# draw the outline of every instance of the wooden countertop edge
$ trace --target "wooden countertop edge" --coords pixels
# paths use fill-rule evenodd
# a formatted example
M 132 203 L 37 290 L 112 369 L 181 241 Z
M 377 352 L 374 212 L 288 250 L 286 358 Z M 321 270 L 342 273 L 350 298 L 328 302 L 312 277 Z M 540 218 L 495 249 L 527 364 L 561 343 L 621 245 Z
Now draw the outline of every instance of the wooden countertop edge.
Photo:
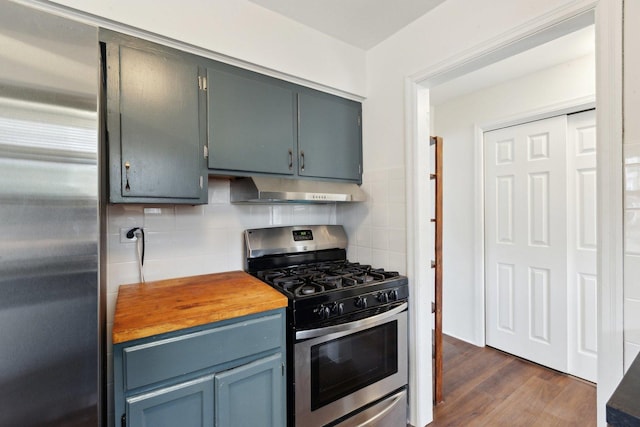
M 212 323 L 286 307 L 289 302 L 286 297 L 265 283 L 241 271 L 236 271 L 156 281 L 140 284 L 122 285 L 119 290 L 114 317 L 114 324 L 112 334 L 113 345 L 125 342 Z M 184 309 L 184 300 L 191 298 L 194 288 L 198 291 L 198 296 L 206 297 L 202 304 L 194 304 L 194 310 Z M 138 309 L 138 304 L 145 304 L 147 309 L 153 311 L 153 316 L 141 316 L 142 308 Z M 265 294 L 266 298 L 247 298 L 247 292 Z M 219 292 L 225 296 L 222 300 L 214 298 Z M 167 300 L 167 293 L 170 289 L 171 295 Z M 233 286 L 234 291 L 230 291 L 228 286 Z M 166 311 L 157 309 L 166 306 Z M 234 300 L 231 296 L 237 295 L 238 299 Z

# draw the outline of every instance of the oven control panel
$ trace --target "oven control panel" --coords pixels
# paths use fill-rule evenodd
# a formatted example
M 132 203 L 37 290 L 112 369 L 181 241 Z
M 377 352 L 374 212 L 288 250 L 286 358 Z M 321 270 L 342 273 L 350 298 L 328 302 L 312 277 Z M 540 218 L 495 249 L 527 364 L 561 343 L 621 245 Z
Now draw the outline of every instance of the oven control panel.
M 408 297 L 408 287 L 405 283 L 398 286 L 385 287 L 368 292 L 360 293 L 318 303 L 317 299 L 313 304 L 307 304 L 303 301 L 296 301 L 294 312 L 296 327 L 302 329 L 312 326 L 316 327 L 320 324 L 325 323 L 342 323 L 349 322 L 351 317 L 361 317 L 357 314 L 369 311 L 376 311 L 381 309 L 385 306 L 394 304 L 400 301 L 406 301 Z

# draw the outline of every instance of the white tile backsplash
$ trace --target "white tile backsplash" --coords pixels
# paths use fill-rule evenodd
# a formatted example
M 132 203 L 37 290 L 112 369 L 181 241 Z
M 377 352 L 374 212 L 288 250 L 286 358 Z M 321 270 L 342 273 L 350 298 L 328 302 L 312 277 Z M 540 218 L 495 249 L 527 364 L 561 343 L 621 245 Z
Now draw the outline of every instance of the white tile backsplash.
M 630 366 L 632 364 L 636 357 L 640 352 L 640 344 L 633 343 L 626 341 L 624 343 L 624 372 L 626 373 Z
M 136 243 L 120 243 L 120 229 L 143 226 L 145 231 L 145 255 L 144 274 L 147 281 L 242 269 L 244 261 L 242 234 L 244 229 L 295 224 L 336 224 L 336 204 L 318 205 L 313 204 L 297 205 L 234 205 L 230 203 L 229 180 L 209 178 L 209 204 L 200 206 L 187 206 L 109 205 L 107 209 L 107 293 L 107 322 L 111 329 L 118 286 L 140 282 Z
M 640 345 L 640 316 L 637 314 L 640 313 L 640 300 L 629 299 L 625 298 L 623 311 L 624 313 L 624 340 L 633 344 Z
M 631 299 L 640 300 L 640 256 L 636 255 L 626 254 L 624 257 L 624 297 Z
M 368 198 L 366 202 L 354 204 L 340 205 L 337 210 L 337 222 L 344 225 L 350 240 L 348 255 L 350 260 L 405 273 L 406 269 L 406 241 L 405 172 L 403 167 L 385 170 L 366 171 L 363 177 L 362 189 L 366 192 Z
M 625 253 L 627 254 L 640 255 L 640 209 L 627 209 L 625 212 L 624 235 L 625 233 Z

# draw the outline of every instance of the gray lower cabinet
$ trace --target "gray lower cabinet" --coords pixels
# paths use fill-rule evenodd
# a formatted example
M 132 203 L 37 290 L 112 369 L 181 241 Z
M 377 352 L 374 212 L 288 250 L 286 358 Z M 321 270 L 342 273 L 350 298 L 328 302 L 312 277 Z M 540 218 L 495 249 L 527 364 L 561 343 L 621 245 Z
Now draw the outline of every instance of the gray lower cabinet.
M 168 426 L 195 427 L 214 426 L 214 408 L 212 404 L 214 400 L 214 381 L 213 376 L 205 376 L 205 377 L 156 390 L 127 398 L 126 405 L 127 416 L 125 420 L 127 426 Z
M 286 423 L 280 399 L 284 396 L 282 353 L 279 353 L 256 361 L 215 375 L 214 379 L 217 396 L 215 402 L 215 412 L 216 426 L 232 426 L 245 427 L 262 426 L 269 427 L 282 426 Z
M 204 94 L 200 85 L 204 72 L 197 63 L 196 57 L 166 48 L 103 32 L 100 37 L 106 41 L 103 58 L 106 62 L 106 123 L 109 172 L 110 201 L 116 203 L 139 202 L 198 204 L 207 203 L 207 167 L 205 153 L 206 136 Z
M 285 314 L 283 308 L 262 313 L 114 345 L 114 390 L 115 426 L 126 427 L 152 426 L 157 427 L 233 427 L 252 426 L 281 427 L 286 424 Z

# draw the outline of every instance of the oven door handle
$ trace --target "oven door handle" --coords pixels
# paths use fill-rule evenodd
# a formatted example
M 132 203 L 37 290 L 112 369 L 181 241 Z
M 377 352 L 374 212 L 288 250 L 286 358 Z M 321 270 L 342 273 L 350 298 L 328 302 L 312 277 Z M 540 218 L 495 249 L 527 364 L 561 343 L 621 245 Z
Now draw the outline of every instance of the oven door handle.
M 350 331 L 366 328 L 394 316 L 399 313 L 407 309 L 408 303 L 405 302 L 395 308 L 380 314 L 356 321 L 342 324 L 329 326 L 322 328 L 307 330 L 297 331 L 294 337 L 298 340 L 313 338 L 327 335 L 339 332 Z

